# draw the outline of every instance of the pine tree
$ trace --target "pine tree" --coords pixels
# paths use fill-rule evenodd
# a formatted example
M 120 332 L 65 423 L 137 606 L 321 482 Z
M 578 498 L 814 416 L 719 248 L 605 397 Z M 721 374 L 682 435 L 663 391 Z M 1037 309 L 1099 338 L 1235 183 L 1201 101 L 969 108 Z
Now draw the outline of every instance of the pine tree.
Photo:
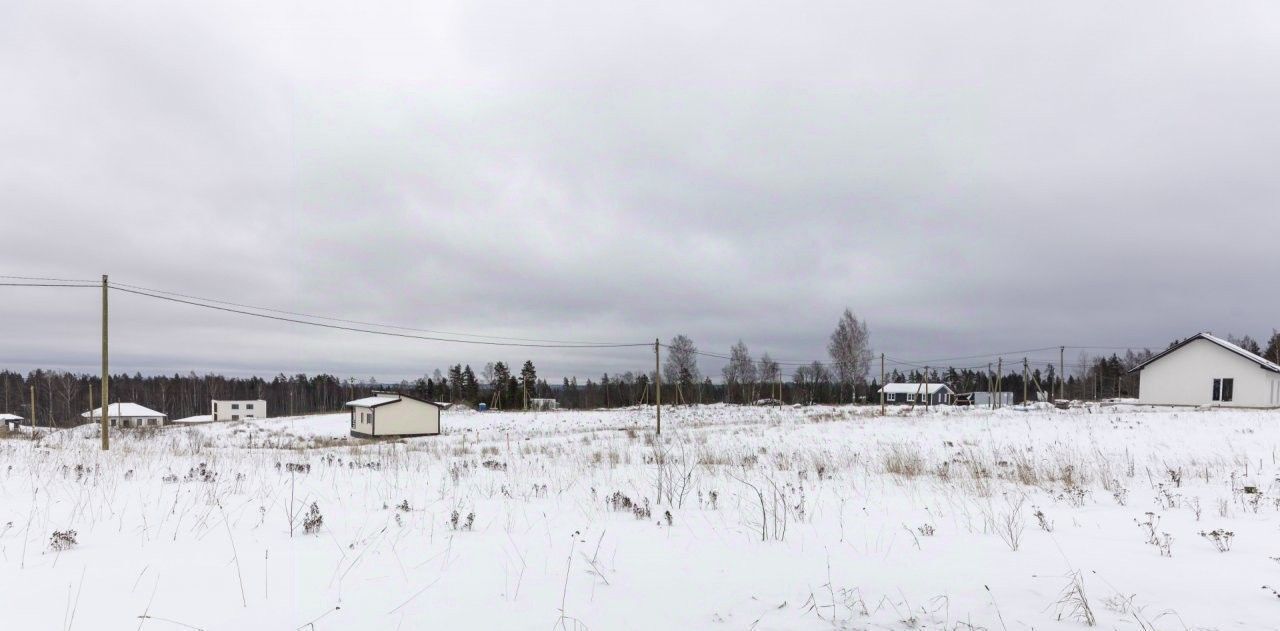
M 449 368 L 449 390 L 450 402 L 458 402 L 462 400 L 462 368 L 460 363 Z
M 465 367 L 462 373 L 462 395 L 464 400 L 474 403 L 478 401 L 479 397 L 479 385 L 476 376 L 468 363 Z
M 521 395 L 524 397 L 532 397 L 536 395 L 536 383 L 537 379 L 536 370 L 531 360 L 526 360 L 521 370 L 520 377 L 520 386 L 522 391 Z

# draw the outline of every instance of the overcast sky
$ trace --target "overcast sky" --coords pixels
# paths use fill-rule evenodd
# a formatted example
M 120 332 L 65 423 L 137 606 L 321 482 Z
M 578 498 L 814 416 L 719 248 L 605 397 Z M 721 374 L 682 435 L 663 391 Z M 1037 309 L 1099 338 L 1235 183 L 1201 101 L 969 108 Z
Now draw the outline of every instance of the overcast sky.
M 1280 325 L 1277 252 L 1280 241 L 1280 5 L 1273 2 L 824 2 L 375 1 L 53 2 L 0 3 L 0 274 L 96 278 L 308 313 L 463 333 L 552 339 L 639 342 L 686 332 L 704 350 L 723 352 L 737 339 L 783 359 L 823 357 L 827 337 L 845 305 L 868 321 L 875 351 L 912 360 L 1061 345 L 1158 346 L 1201 330 L 1263 336 Z M 653 365 L 650 351 L 494 348 L 390 339 L 296 326 L 115 293 L 112 298 L 113 368 L 118 371 L 259 374 L 302 371 L 399 380 L 453 364 L 533 359 L 547 378 L 641 369 Z M 100 295 L 91 289 L 0 288 L 0 367 L 96 370 Z

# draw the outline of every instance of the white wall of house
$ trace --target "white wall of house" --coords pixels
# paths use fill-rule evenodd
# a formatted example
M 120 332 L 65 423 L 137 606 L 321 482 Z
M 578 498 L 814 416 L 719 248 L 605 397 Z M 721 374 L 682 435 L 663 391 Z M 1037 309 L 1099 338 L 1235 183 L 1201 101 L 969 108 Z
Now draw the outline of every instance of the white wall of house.
M 385 405 L 375 408 L 376 420 L 375 427 L 377 435 L 440 434 L 440 409 L 435 405 L 402 397 L 399 402 Z
M 147 416 L 134 417 L 130 416 L 122 417 L 121 416 L 108 416 L 108 425 L 111 427 L 158 427 L 164 425 L 165 417 Z M 100 418 L 95 420 L 100 421 Z
M 432 404 L 402 397 L 398 402 L 382 404 L 372 408 L 356 406 L 352 407 L 352 431 L 362 434 L 377 436 L 440 434 L 440 408 Z
M 351 431 L 362 434 L 373 435 L 373 428 L 372 421 L 374 412 L 374 408 L 364 407 L 351 407 Z
M 217 421 L 224 420 L 240 420 L 254 418 L 267 418 L 266 400 L 213 400 L 211 404 L 212 420 Z
M 1226 407 L 1280 407 L 1280 374 L 1263 369 L 1259 364 L 1205 339 L 1197 339 L 1140 369 L 1139 401 L 1146 404 L 1169 405 L 1216 405 Z M 1232 402 L 1213 401 L 1214 379 L 1233 379 Z

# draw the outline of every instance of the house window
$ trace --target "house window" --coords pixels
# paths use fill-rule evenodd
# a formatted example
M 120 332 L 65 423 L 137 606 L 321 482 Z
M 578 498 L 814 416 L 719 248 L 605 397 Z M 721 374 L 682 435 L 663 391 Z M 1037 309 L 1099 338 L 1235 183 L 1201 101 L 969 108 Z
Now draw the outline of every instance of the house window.
M 232 415 L 232 420 L 235 421 L 240 419 L 240 416 L 238 415 Z
M 1213 379 L 1213 385 L 1212 400 L 1222 402 L 1231 402 L 1233 399 L 1233 392 L 1234 378 Z
M 249 403 L 251 404 L 246 404 L 246 408 L 247 410 L 251 410 L 254 409 L 254 404 L 253 404 Z
M 235 410 L 239 409 L 239 404 L 232 404 L 232 409 Z

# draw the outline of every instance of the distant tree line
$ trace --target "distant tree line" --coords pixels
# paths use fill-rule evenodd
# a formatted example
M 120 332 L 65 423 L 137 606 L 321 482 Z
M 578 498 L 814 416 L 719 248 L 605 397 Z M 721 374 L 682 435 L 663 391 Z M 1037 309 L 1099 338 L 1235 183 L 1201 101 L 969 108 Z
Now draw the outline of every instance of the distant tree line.
M 533 361 L 525 360 L 517 374 L 503 361 L 487 363 L 478 376 L 468 364 L 458 364 L 415 380 L 389 384 L 373 380 L 341 379 L 330 374 L 240 378 L 217 375 L 112 375 L 110 391 L 112 402 L 133 402 L 163 412 L 173 419 L 209 413 L 212 399 L 264 399 L 273 417 L 341 411 L 345 402 L 369 395 L 376 390 L 394 390 L 426 400 L 488 406 L 495 409 L 525 409 L 531 399 L 555 399 L 563 409 L 617 408 L 654 403 L 654 372 L 626 371 L 580 380 L 569 376 L 554 385 L 539 377 Z M 782 362 L 765 353 L 757 361 L 740 339 L 726 355 L 702 353 L 688 336 L 676 335 L 664 347 L 662 370 L 664 404 L 754 403 L 769 400 L 790 404 L 833 404 L 857 401 L 876 402 L 881 383 L 871 376 L 872 353 L 866 324 L 845 309 L 828 343 L 828 361 Z M 1065 384 L 1060 384 L 1057 363 L 1029 367 L 1025 380 L 1021 363 L 1004 367 L 1002 378 L 986 367 L 964 367 L 893 369 L 885 374 L 885 382 L 944 382 L 957 392 L 990 391 L 996 382 L 1019 402 L 1025 389 L 1029 399 L 1058 397 L 1063 386 L 1066 398 L 1087 400 L 1136 396 L 1139 376 L 1128 371 L 1154 355 L 1145 349 L 1095 357 L 1082 353 L 1069 365 Z M 31 418 L 30 388 L 36 387 L 35 417 L 40 424 L 69 425 L 82 422 L 80 414 L 90 408 L 90 388 L 94 395 L 92 407 L 99 406 L 100 378 L 90 375 L 37 369 L 25 375 L 4 369 L 0 374 L 0 412 Z M 1265 347 L 1249 336 L 1226 338 L 1249 351 L 1280 363 L 1280 331 L 1273 331 Z M 708 355 L 725 361 L 718 384 L 699 369 L 699 357 Z

